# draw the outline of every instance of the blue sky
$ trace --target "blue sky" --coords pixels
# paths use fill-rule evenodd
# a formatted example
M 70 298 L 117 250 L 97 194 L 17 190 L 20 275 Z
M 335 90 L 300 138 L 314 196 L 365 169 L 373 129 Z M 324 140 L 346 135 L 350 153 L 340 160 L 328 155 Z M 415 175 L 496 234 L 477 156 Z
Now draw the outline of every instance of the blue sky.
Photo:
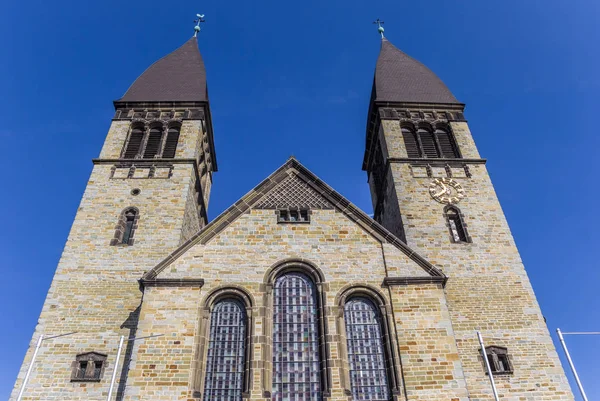
M 209 214 L 213 218 L 293 155 L 367 213 L 371 212 L 366 176 L 361 169 L 368 102 L 379 44 L 376 27 L 370 23 L 378 17 L 385 21 L 386 35 L 394 44 L 433 69 L 467 107 L 466 114 L 481 155 L 489 160 L 488 167 L 553 337 L 557 326 L 566 331 L 600 331 L 600 299 L 597 295 L 600 214 L 594 209 L 600 195 L 598 153 L 599 74 L 600 2 L 579 0 L 429 1 L 323 1 L 283 2 L 275 0 L 215 2 L 101 1 L 37 0 L 5 3 L 1 17 L 0 68 L 0 135 L 3 190 L 0 203 L 3 224 L 1 250 L 0 315 L 3 326 L 0 332 L 0 398 L 7 398 L 21 363 L 92 166 L 91 159 L 98 155 L 113 113 L 112 104 L 150 63 L 184 43 L 193 33 L 193 18 L 198 11 L 207 14 L 199 44 L 207 67 L 219 170 L 215 175 Z M 566 338 L 590 399 L 600 399 L 600 364 L 600 336 Z

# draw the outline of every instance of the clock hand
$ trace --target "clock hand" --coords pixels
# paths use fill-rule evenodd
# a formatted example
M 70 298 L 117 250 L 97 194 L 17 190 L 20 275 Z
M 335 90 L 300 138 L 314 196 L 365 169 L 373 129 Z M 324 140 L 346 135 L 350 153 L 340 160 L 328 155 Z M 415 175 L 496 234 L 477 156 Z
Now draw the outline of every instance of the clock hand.
M 442 183 L 439 183 L 439 184 L 442 188 L 442 190 L 441 191 L 434 194 L 434 196 L 438 197 L 448 192 L 448 190 L 446 186 Z

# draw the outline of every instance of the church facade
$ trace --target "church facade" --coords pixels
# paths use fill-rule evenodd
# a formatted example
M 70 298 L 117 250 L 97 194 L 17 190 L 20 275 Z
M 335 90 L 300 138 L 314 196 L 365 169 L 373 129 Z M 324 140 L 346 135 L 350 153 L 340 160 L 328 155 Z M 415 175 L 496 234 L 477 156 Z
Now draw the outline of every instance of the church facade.
M 493 400 L 486 359 L 502 400 L 570 400 L 574 399 L 490 178 L 464 118 L 464 107 L 432 71 L 382 38 L 368 113 L 363 164 L 373 200 L 373 219 L 292 158 L 210 223 L 206 211 L 217 166 L 204 63 L 195 37 L 148 68 L 115 104 L 115 113 L 105 142 L 90 177 L 10 400 L 16 400 L 22 390 L 22 400 L 106 400 L 113 374 L 117 375 L 111 399 L 131 401 L 152 400 L 240 401 L 244 399 L 282 401 Z M 40 335 L 71 334 L 42 341 L 25 387 L 23 383 Z M 485 338 L 484 360 L 476 331 Z M 121 336 L 125 339 L 117 360 Z

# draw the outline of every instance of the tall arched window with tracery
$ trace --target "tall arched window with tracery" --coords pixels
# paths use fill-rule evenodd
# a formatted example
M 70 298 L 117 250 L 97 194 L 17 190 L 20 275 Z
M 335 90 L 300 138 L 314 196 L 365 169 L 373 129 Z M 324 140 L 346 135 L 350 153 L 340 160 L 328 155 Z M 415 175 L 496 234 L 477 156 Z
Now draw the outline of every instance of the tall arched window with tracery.
M 307 275 L 296 272 L 290 272 L 280 276 L 275 280 L 273 306 L 273 374 L 272 401 L 322 401 L 322 393 L 320 371 L 321 358 L 319 344 L 319 333 L 318 298 L 315 284 Z
M 248 319 L 244 305 L 235 299 L 228 298 L 218 301 L 214 306 L 210 315 L 210 324 L 209 341 L 206 366 L 206 375 L 204 385 L 204 401 L 241 401 L 244 388 L 245 361 L 246 355 L 247 323 Z
M 350 379 L 352 396 L 354 401 L 386 401 L 392 399 L 388 381 L 381 316 L 376 305 L 369 299 L 365 297 L 353 297 L 344 304 L 344 317 L 346 329 L 347 346 L 350 369 Z

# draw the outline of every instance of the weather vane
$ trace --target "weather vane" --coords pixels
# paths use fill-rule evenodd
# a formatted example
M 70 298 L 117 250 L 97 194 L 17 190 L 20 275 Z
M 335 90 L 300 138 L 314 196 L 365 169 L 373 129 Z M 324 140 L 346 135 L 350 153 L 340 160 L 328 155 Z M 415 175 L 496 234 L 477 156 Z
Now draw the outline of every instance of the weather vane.
M 384 29 L 382 25 L 384 24 L 384 21 L 382 21 L 378 18 L 377 20 L 372 23 L 378 25 L 378 31 L 381 35 L 382 39 L 384 36 Z
M 194 37 L 196 37 L 198 33 L 201 29 L 200 24 L 201 23 L 205 22 L 204 15 L 202 14 L 197 14 L 197 19 L 193 22 L 197 24 L 196 25 L 194 28 L 195 34 L 194 32 Z

